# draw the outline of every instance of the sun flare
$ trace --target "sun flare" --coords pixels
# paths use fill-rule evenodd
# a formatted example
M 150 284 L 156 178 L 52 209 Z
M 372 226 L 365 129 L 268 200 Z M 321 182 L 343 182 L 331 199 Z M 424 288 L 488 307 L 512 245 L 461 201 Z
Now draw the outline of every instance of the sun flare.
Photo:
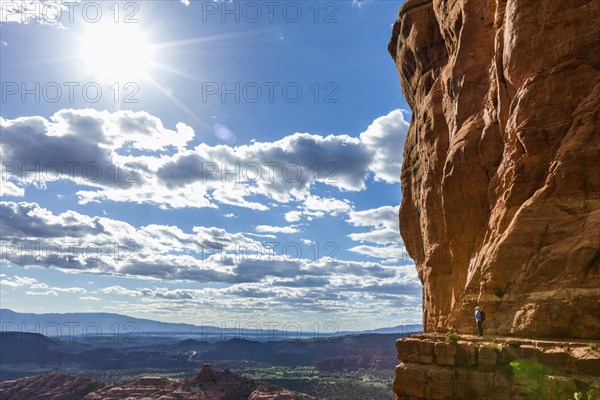
M 148 77 L 154 62 L 154 49 L 148 42 L 145 34 L 137 28 L 136 24 L 93 24 L 85 33 L 82 39 L 81 56 L 87 67 L 87 72 L 98 79 L 113 82 L 119 82 L 136 81 Z

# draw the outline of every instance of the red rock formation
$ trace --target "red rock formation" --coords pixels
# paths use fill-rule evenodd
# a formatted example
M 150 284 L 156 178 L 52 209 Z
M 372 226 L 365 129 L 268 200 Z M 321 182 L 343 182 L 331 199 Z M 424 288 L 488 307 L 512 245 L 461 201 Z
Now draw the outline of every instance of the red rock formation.
M 396 62 L 404 94 L 414 113 L 405 146 L 402 173 L 402 204 L 400 210 L 400 230 L 410 256 L 415 260 L 423 286 L 424 327 L 427 331 L 454 329 L 471 332 L 474 306 L 480 304 L 487 313 L 486 332 L 527 336 L 600 338 L 600 2 L 596 0 L 408 0 L 401 8 L 388 49 Z
M 211 382 L 216 381 L 216 376 L 214 371 L 210 365 L 209 363 L 204 363 L 203 367 L 196 377 L 196 381 L 203 382 Z
M 106 385 L 85 378 L 57 373 L 53 373 L 4 382 L 0 383 L 0 400 L 23 400 L 27 399 L 46 400 L 127 400 L 141 399 L 172 400 L 253 400 L 261 399 L 270 400 L 311 400 L 311 397 L 278 387 L 257 382 L 228 371 L 221 372 L 212 370 L 211 365 L 205 366 L 195 378 L 188 381 L 181 381 L 158 377 L 145 376 L 129 381 Z M 202 374 L 202 378 L 213 376 L 210 382 L 198 378 Z
M 534 398 L 545 399 L 572 399 L 575 392 L 579 392 L 587 399 L 600 399 L 600 351 L 584 342 L 559 342 L 547 340 L 509 339 L 484 340 L 480 338 L 447 343 L 440 335 L 415 335 L 410 338 L 397 340 L 398 358 L 403 361 L 397 368 L 393 387 L 398 399 L 406 400 L 455 399 L 521 400 Z M 521 362 L 522 368 L 512 367 L 510 362 Z M 527 370 L 527 364 L 534 367 Z
M 0 383 L 0 399 L 5 400 L 21 400 L 26 399 L 49 400 L 80 400 L 87 394 L 99 388 L 102 385 L 87 378 L 57 373 L 49 373 L 49 374 L 23 378 L 11 381 L 5 381 Z

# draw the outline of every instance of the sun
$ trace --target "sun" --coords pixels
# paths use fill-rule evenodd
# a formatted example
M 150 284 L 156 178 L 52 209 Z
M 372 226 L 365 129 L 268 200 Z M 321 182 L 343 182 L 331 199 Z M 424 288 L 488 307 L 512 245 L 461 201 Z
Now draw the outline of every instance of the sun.
M 137 24 L 113 23 L 104 24 L 91 24 L 83 35 L 81 43 L 81 56 L 85 63 L 89 74 L 100 80 L 112 82 L 133 82 L 147 78 L 154 63 L 154 48 L 147 40 L 146 34 L 138 29 Z

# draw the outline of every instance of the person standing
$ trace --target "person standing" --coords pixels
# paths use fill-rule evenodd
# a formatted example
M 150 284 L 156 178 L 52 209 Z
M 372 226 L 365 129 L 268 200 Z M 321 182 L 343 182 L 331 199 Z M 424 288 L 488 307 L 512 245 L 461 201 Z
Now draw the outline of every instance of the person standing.
M 483 336 L 483 325 L 484 315 L 479 306 L 478 305 L 475 309 L 475 318 L 477 327 L 478 335 L 479 337 Z

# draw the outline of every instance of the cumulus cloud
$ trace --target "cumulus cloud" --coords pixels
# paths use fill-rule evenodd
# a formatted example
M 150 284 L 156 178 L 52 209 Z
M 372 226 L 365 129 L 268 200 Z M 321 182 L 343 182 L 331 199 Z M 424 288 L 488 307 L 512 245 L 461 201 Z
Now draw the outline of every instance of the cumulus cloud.
M 261 195 L 283 203 L 295 200 L 303 200 L 308 194 L 312 186 L 319 182 L 346 191 L 356 191 L 363 190 L 368 176 L 368 167 L 373 157 L 373 150 L 365 147 L 358 139 L 345 135 L 325 137 L 306 133 L 297 133 L 274 142 L 255 142 L 249 145 L 233 146 L 221 145 L 212 147 L 202 143 L 194 149 L 179 153 L 159 168 L 157 175 L 163 185 L 176 189 L 201 183 L 205 185 L 218 185 L 221 190 L 213 192 L 214 198 L 227 204 L 238 203 L 250 195 Z M 227 195 L 232 196 L 233 201 L 222 201 Z M 243 190 L 233 196 L 230 190 Z
M 48 289 L 48 285 L 44 283 L 40 283 L 34 278 L 16 276 L 13 278 L 8 278 L 4 274 L 1 281 L 3 286 L 14 287 L 26 287 L 32 289 Z
M 347 249 L 350 251 L 360 254 L 366 255 L 377 258 L 386 259 L 399 259 L 405 261 L 409 258 L 406 251 L 403 247 L 395 246 L 378 246 L 360 245 Z
M 118 112 L 112 113 L 89 110 L 62 110 L 50 118 L 26 117 L 10 120 L 0 119 L 3 136 L 0 151 L 3 162 L 3 195 L 24 196 L 30 184 L 42 189 L 66 178 L 75 185 L 81 203 L 110 201 L 154 204 L 161 207 L 218 207 L 220 203 L 262 211 L 285 202 L 287 226 L 257 225 L 254 233 L 234 233 L 220 228 L 199 226 L 184 229 L 174 226 L 153 224 L 138 226 L 106 217 L 92 217 L 72 211 L 54 213 L 32 202 L 0 202 L 1 238 L 9 264 L 56 268 L 74 273 L 87 272 L 138 279 L 157 278 L 167 286 L 175 282 L 219 283 L 219 288 L 179 289 L 168 287 L 149 287 L 113 286 L 92 293 L 94 298 L 124 297 L 140 305 L 173 312 L 169 302 L 212 306 L 219 310 L 277 311 L 347 312 L 347 302 L 363 302 L 352 312 L 369 314 L 377 304 L 402 304 L 392 293 L 416 299 L 409 307 L 418 306 L 420 297 L 415 294 L 420 286 L 416 275 L 406 274 L 398 258 L 397 208 L 389 206 L 371 210 L 356 211 L 353 203 L 334 194 L 363 190 L 371 178 L 389 183 L 397 182 L 398 153 L 386 150 L 402 140 L 403 114 L 398 110 L 378 119 L 360 136 L 295 133 L 277 141 L 237 146 L 190 146 L 195 134 L 189 126 L 179 124 L 170 130 L 160 120 L 146 113 Z M 317 259 L 304 259 L 294 246 L 274 249 L 264 243 L 281 235 L 300 233 L 301 221 L 327 216 L 344 218 L 357 230 L 348 236 L 358 244 L 349 251 L 374 258 L 376 262 L 352 261 L 329 257 Z M 13 288 L 41 295 L 83 294 L 83 288 L 53 288 L 36 281 Z M 304 246 L 304 256 L 310 253 L 311 240 L 299 240 L 295 245 Z M 95 165 L 103 174 L 95 180 L 92 167 L 85 169 L 85 163 Z M 312 192 L 316 185 L 327 188 L 326 195 L 317 195 Z M 57 172 L 49 167 L 57 164 L 63 169 Z
M 198 207 L 217 207 L 219 203 L 264 211 L 269 210 L 268 201 L 303 203 L 302 212 L 308 218 L 348 212 L 352 205 L 346 201 L 332 198 L 318 198 L 310 192 L 317 183 L 343 191 L 363 191 L 369 178 L 392 183 L 398 182 L 401 162 L 401 150 L 407 124 L 401 111 L 397 110 L 377 119 L 358 137 L 343 135 L 324 136 L 305 133 L 295 133 L 273 142 L 258 142 L 237 146 L 200 144 L 194 148 L 188 147 L 196 135 L 192 128 L 182 123 L 175 124 L 175 129 L 166 128 L 160 119 L 145 112 L 81 110 L 60 110 L 48 119 L 41 117 L 24 117 L 8 120 L 0 118 L 3 139 L 0 148 L 2 159 L 3 195 L 24 196 L 28 184 L 43 188 L 65 179 L 77 185 L 80 204 L 109 201 L 117 202 L 150 203 L 165 208 Z
M 184 281 L 221 284 L 220 288 L 185 289 L 161 286 L 136 288 L 119 285 L 105 287 L 91 293 L 96 298 L 123 296 L 134 301 L 181 301 L 192 304 L 211 304 L 216 307 L 239 307 L 236 298 L 252 299 L 252 303 L 243 306 L 266 311 L 276 307 L 283 312 L 290 309 L 317 312 L 347 309 L 345 302 L 364 297 L 368 301 L 389 301 L 377 298 L 394 290 L 400 295 L 409 295 L 419 299 L 414 293 L 420 286 L 413 267 L 409 268 L 399 265 L 386 265 L 375 262 L 353 261 L 329 257 L 314 259 L 303 258 L 297 252 L 297 246 L 310 246 L 313 242 L 301 239 L 294 247 L 281 244 L 277 247 L 270 246 L 238 233 L 232 233 L 220 228 L 196 226 L 187 232 L 175 226 L 152 224 L 136 228 L 125 222 L 103 217 L 90 217 L 71 211 L 55 214 L 34 203 L 2 202 L 0 215 L 3 228 L 1 240 L 7 262 L 14 265 L 46 267 L 73 272 L 92 272 L 135 279 L 159 278 L 162 283 Z M 53 287 L 33 278 L 17 276 L 10 278 L 2 275 L 2 285 L 25 291 L 38 296 L 59 296 L 63 294 L 86 294 L 86 290 L 78 287 L 69 288 Z M 362 212 L 357 218 L 366 223 L 368 213 Z M 271 230 L 278 227 L 264 226 L 258 230 Z M 64 232 L 57 228 L 61 225 L 65 227 Z
M 285 315 L 295 310 L 315 312 L 349 312 L 347 304 L 352 301 L 352 313 L 370 307 L 363 303 L 391 305 L 403 308 L 413 308 L 419 313 L 420 287 L 415 271 L 407 272 L 401 267 L 396 267 L 397 271 L 385 278 L 366 277 L 360 280 L 341 274 L 337 274 L 325 277 L 308 275 L 295 279 L 283 277 L 272 277 L 261 281 L 240 283 L 221 288 L 186 289 L 161 287 L 139 287 L 135 289 L 127 289 L 123 287 L 110 287 L 99 290 L 100 295 L 105 294 L 126 296 L 129 305 L 136 299 L 156 312 L 156 307 L 170 309 L 169 303 L 177 304 L 177 309 L 172 309 L 173 313 L 187 309 L 190 313 L 201 304 L 206 308 L 209 304 L 212 311 L 216 309 L 218 313 L 249 312 L 255 315 L 265 312 L 271 320 L 278 311 Z
M 262 225 L 258 225 L 260 226 L 256 226 L 255 230 L 260 233 L 278 233 L 291 234 L 299 232 L 297 228 L 293 227 L 284 227 L 276 226 Z
M 24 188 L 20 187 L 9 181 L 4 181 L 0 186 L 0 196 L 6 196 L 23 197 L 25 193 L 25 192 Z
M 39 282 L 36 278 L 16 276 L 10 278 L 3 274 L 1 278 L 1 285 L 3 286 L 15 288 L 23 288 L 28 289 L 25 294 L 32 295 L 40 295 L 38 296 L 47 295 L 58 296 L 58 293 L 68 293 L 83 294 L 87 292 L 84 288 L 76 287 L 70 287 L 66 288 L 60 287 L 50 287 L 47 283 Z
M 125 222 L 103 217 L 90 217 L 71 211 L 55 214 L 34 203 L 0 202 L 0 216 L 3 228 L 1 237 L 6 260 L 18 265 L 52 266 L 64 269 L 158 277 L 168 279 L 184 279 L 208 281 L 225 281 L 233 278 L 226 263 L 226 255 L 235 250 L 235 246 L 248 246 L 259 243 L 241 234 L 232 234 L 220 228 L 210 227 L 193 227 L 191 233 L 184 232 L 178 227 L 152 224 L 137 228 Z
M 400 242 L 400 237 L 398 231 L 398 207 L 388 206 L 383 206 L 378 208 L 359 211 L 351 211 L 348 215 L 349 217 L 347 222 L 353 226 L 358 227 L 370 227 L 370 231 L 358 233 L 351 233 L 349 236 L 352 240 L 364 242 L 369 242 L 383 245 Z
M 122 312 L 123 307 L 127 307 L 128 313 L 144 314 L 153 319 L 163 319 L 181 322 L 204 323 L 208 321 L 243 320 L 247 315 L 252 322 L 269 321 L 293 321 L 303 313 L 308 312 L 315 316 L 319 313 L 331 320 L 341 323 L 346 319 L 352 323 L 358 318 L 371 318 L 376 310 L 388 313 L 413 314 L 417 320 L 420 316 L 420 286 L 413 266 L 381 267 L 374 263 L 357 263 L 350 265 L 336 259 L 332 270 L 327 263 L 299 263 L 294 267 L 304 272 L 302 276 L 295 276 L 298 272 L 282 265 L 274 267 L 266 274 L 256 274 L 249 267 L 247 271 L 254 279 L 225 285 L 188 288 L 179 287 L 180 282 L 156 281 L 131 277 L 121 278 L 119 285 L 96 288 L 92 295 L 80 296 L 80 300 L 101 301 L 97 308 L 105 311 Z M 34 296 L 63 296 L 60 291 L 34 279 L 21 277 L 19 281 L 38 284 L 37 290 L 23 286 L 18 287 Z M 350 272 L 361 274 L 359 278 Z M 14 277 L 7 280 L 13 282 Z
M 38 292 L 34 291 L 26 291 L 25 294 L 29 296 L 58 296 L 58 294 L 56 291 L 52 290 L 49 290 L 45 291 Z
M 308 195 L 298 207 L 300 210 L 287 212 L 283 217 L 289 222 L 295 222 L 300 221 L 304 216 L 307 220 L 311 221 L 316 218 L 320 218 L 326 215 L 336 217 L 342 213 L 347 213 L 353 209 L 353 204 L 348 200 L 344 199 L 328 198 L 315 195 Z
M 125 295 L 130 296 L 136 296 L 139 294 L 138 291 L 132 290 L 127 289 L 121 286 L 111 286 L 109 287 L 103 288 L 98 291 L 105 294 Z
M 159 119 L 144 112 L 118 111 L 113 113 L 92 110 L 60 110 L 48 120 L 40 117 L 24 117 L 11 120 L 0 119 L 3 138 L 0 148 L 2 159 L 2 180 L 8 183 L 10 192 L 22 195 L 23 187 L 29 184 L 45 187 L 61 180 L 68 180 L 80 186 L 105 189 L 98 194 L 111 193 L 116 201 L 137 201 L 130 196 L 137 196 L 138 203 L 151 192 L 155 195 L 153 201 L 160 203 L 156 183 L 152 175 L 152 165 L 158 162 L 158 156 L 126 155 L 131 148 L 161 154 L 184 147 L 194 136 L 193 130 L 184 124 L 178 123 L 175 131 L 166 129 Z M 194 202 L 202 206 L 210 206 L 210 202 L 198 199 Z M 84 202 L 90 196 L 87 191 L 82 191 L 81 197 Z M 125 196 L 128 191 L 133 194 Z
M 101 299 L 97 297 L 91 296 L 84 296 L 80 297 L 80 300 L 95 301 L 101 301 Z
M 374 158 L 369 166 L 369 170 L 374 173 L 375 179 L 389 183 L 395 183 L 400 182 L 403 149 L 406 136 L 408 131 L 409 123 L 404 118 L 403 110 L 395 110 L 387 115 L 377 118 L 360 136 L 360 140 L 369 148 L 376 149 Z
M 413 263 L 402 243 L 401 238 L 398 232 L 398 207 L 387 206 L 383 206 L 378 208 L 359 211 L 351 211 L 348 216 L 347 222 L 351 225 L 357 227 L 366 227 L 371 229 L 367 231 L 350 233 L 348 237 L 353 240 L 364 244 L 350 248 L 349 251 L 359 254 L 387 260 L 387 262 L 406 262 Z
M 284 216 L 285 220 L 289 222 L 296 222 L 300 220 L 302 215 L 302 212 L 298 211 L 289 211 L 291 212 L 287 212 Z
M 261 281 L 269 277 L 288 279 L 312 277 L 326 277 L 332 274 L 342 274 L 361 277 L 368 276 L 383 278 L 395 275 L 393 268 L 375 263 L 351 261 L 327 257 L 316 259 L 301 258 L 311 253 L 309 247 L 309 240 L 290 243 L 262 242 L 240 233 L 231 233 L 222 228 L 194 226 L 189 233 L 176 226 L 152 224 L 135 228 L 126 222 L 103 217 L 91 217 L 72 211 L 56 214 L 33 203 L 0 202 L 0 212 L 3 229 L 1 238 L 6 260 L 16 265 L 53 267 L 64 270 L 93 272 L 106 274 L 157 278 L 167 280 L 185 280 L 201 282 L 217 282 L 231 284 Z M 258 225 L 255 231 L 290 234 L 298 232 L 295 226 L 285 227 Z M 34 286 L 35 282 L 13 281 L 12 285 L 29 283 Z M 121 288 L 113 286 L 112 291 L 118 292 Z
M 351 202 L 345 199 L 341 200 L 333 198 L 325 198 L 315 195 L 311 195 L 306 198 L 304 202 L 304 206 L 305 210 L 313 212 L 320 212 L 318 211 L 324 212 L 334 217 L 341 213 L 346 213 L 352 210 L 353 206 Z

